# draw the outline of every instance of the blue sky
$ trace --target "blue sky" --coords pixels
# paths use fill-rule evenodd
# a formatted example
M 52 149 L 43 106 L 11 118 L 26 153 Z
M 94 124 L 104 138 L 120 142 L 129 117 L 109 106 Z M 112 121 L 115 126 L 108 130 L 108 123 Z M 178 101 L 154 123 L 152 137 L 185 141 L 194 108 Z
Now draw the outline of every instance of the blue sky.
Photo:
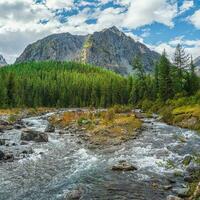
M 69 32 L 73 34 L 79 34 L 83 35 L 92 33 L 112 26 L 116 26 L 137 41 L 144 43 L 150 48 L 161 53 L 165 48 L 170 58 L 172 56 L 176 45 L 180 43 L 185 47 L 187 51 L 195 57 L 200 56 L 200 0 L 0 0 L 0 51 L 10 64 L 19 56 L 27 45 L 50 34 L 54 33 Z

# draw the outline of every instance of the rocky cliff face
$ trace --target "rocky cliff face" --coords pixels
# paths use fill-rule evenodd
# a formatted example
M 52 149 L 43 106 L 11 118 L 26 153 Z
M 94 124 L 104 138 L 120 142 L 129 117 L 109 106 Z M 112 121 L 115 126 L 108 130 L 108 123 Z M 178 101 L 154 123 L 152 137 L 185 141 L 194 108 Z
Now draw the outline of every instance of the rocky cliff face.
M 0 67 L 7 65 L 7 63 L 3 56 L 1 54 L 0 56 Z
M 198 57 L 194 60 L 194 64 L 196 67 L 196 71 L 199 76 L 200 74 L 200 56 Z
M 57 60 L 61 61 L 70 60 L 80 61 L 86 63 L 95 64 L 93 65 L 101 66 L 113 70 L 122 74 L 129 74 L 132 70 L 131 64 L 134 56 L 138 55 L 141 57 L 147 71 L 151 71 L 153 66 L 154 61 L 158 59 L 160 56 L 157 52 L 152 51 L 143 44 L 135 41 L 131 38 L 127 36 L 122 32 L 121 32 L 115 27 L 111 27 L 113 28 L 106 29 L 100 32 L 95 32 L 94 34 L 85 36 L 80 36 L 72 35 L 68 33 L 59 34 L 55 34 L 47 37 L 32 44 L 27 47 L 22 54 L 15 62 L 17 63 L 34 60 Z
M 200 67 L 200 56 L 198 57 L 194 60 L 194 62 L 195 66 Z

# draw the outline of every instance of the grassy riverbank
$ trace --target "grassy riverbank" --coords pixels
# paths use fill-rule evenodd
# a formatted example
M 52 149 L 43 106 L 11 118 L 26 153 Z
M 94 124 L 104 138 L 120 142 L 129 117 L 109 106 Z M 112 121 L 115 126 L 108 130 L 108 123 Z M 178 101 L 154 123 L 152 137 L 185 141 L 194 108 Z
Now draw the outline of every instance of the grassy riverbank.
M 146 100 L 139 103 L 138 106 L 148 113 L 150 114 L 150 113 L 154 112 L 159 114 L 165 122 L 172 125 L 176 125 L 181 127 L 190 129 L 195 130 L 200 133 L 200 94 L 198 93 L 197 95 L 189 97 L 176 98 L 172 100 L 169 100 L 165 103 L 158 100 L 159 101 L 150 101 Z
M 116 145 L 126 141 L 137 136 L 138 131 L 141 127 L 142 123 L 134 114 L 129 107 L 116 106 L 107 110 L 91 110 L 75 112 L 66 112 L 62 114 L 55 115 L 51 118 L 51 122 L 53 125 L 65 128 L 69 126 L 74 125 L 79 129 L 84 130 L 87 134 L 90 143 L 97 145 Z

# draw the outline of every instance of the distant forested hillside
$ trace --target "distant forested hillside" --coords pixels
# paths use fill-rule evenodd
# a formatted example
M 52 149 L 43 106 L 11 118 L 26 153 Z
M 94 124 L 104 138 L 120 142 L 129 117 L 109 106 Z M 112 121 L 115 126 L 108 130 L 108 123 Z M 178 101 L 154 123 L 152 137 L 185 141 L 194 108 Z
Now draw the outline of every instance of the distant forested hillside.
M 76 106 L 80 107 L 85 106 L 99 106 L 106 107 L 115 104 L 126 104 L 128 100 L 127 79 L 110 71 L 98 68 L 93 66 L 80 64 L 81 63 L 67 62 L 28 62 L 30 63 L 19 64 L 0 69 L 0 107 L 24 107 L 46 106 L 53 107 L 57 106 L 62 107 Z

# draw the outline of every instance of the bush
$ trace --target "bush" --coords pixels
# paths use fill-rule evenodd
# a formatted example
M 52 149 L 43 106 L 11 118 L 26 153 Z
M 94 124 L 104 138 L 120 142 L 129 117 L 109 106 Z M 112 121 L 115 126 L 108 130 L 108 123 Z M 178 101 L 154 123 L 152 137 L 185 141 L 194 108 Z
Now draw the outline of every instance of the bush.
M 115 105 L 112 107 L 115 113 L 127 113 L 132 111 L 132 106 L 128 105 Z

